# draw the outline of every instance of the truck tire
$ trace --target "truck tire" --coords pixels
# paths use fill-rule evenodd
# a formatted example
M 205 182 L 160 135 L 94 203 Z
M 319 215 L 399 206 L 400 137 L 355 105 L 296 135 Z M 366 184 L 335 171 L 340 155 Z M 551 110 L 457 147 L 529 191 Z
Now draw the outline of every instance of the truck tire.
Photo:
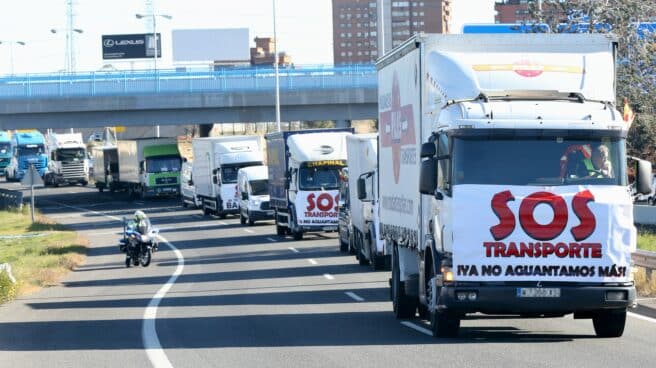
M 240 222 L 241 225 L 245 225 L 246 223 L 246 219 L 243 214 L 243 213 L 240 212 L 239 214 Z
M 292 234 L 294 240 L 299 241 L 303 239 L 303 232 L 301 231 L 293 231 Z
M 102 186 L 98 186 L 98 189 L 100 193 L 103 193 L 104 189 L 104 187 Z
M 406 295 L 404 285 L 400 278 L 400 273 L 398 251 L 397 247 L 395 245 L 392 266 L 392 277 L 390 290 L 394 313 L 397 319 L 406 319 L 415 317 L 415 312 L 417 308 L 417 302 L 415 298 Z
M 255 222 L 252 218 L 250 213 L 247 212 L 247 216 L 248 220 L 247 219 L 248 225 L 249 226 L 254 226 Z
M 370 235 L 369 239 L 368 244 L 370 251 L 371 257 L 370 261 L 370 265 L 373 271 L 378 271 L 386 269 L 386 263 L 385 256 L 377 256 L 377 250 L 375 245 L 375 241 Z
M 432 264 L 428 263 L 427 262 L 425 271 L 427 283 L 426 296 L 428 304 L 428 311 L 423 311 L 422 315 L 428 312 L 429 316 L 431 330 L 433 337 L 454 337 L 458 335 L 460 324 L 460 318 L 449 313 L 449 312 L 437 310 L 436 306 L 431 305 L 432 297 L 432 288 L 430 280 L 434 279 L 435 273 Z
M 620 310 L 605 310 L 595 313 L 592 319 L 595 332 L 597 337 L 609 338 L 614 337 L 621 337 L 625 328 L 626 316 L 626 309 Z
M 276 235 L 284 237 L 286 234 L 286 228 L 277 224 L 276 225 Z
M 341 237 L 337 238 L 339 239 L 340 252 L 347 252 L 349 249 L 349 244 L 341 239 Z

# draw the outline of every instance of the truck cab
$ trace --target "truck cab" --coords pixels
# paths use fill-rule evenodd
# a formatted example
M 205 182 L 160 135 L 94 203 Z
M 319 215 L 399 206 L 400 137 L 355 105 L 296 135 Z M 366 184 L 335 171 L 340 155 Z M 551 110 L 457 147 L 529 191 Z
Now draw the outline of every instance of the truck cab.
M 11 148 L 12 156 L 9 164 L 5 169 L 6 181 L 18 181 L 22 179 L 31 165 L 34 165 L 40 176 L 43 176 L 47 168 L 48 162 L 48 158 L 45 153 L 45 140 L 43 135 L 38 131 L 19 131 L 12 134 L 11 143 Z
M 291 232 L 295 240 L 300 240 L 306 232 L 338 231 L 338 219 L 340 172 L 346 165 L 346 151 L 345 136 L 352 134 L 352 129 L 332 129 L 328 130 L 290 131 L 267 134 L 267 155 L 269 162 L 269 171 L 271 202 L 276 214 L 277 234 L 281 236 Z
M 8 132 L 4 131 L 0 131 L 0 176 L 5 174 L 5 169 L 10 163 L 12 155 L 11 148 L 11 140 Z
M 88 156 L 86 146 L 83 141 L 81 133 L 70 133 L 64 134 L 52 133 L 47 136 L 47 153 L 49 158 L 48 167 L 44 176 L 44 181 L 46 185 L 50 185 L 57 186 L 63 184 L 80 184 L 84 186 L 88 184 L 89 178 L 89 169 Z
M 273 211 L 270 207 L 270 203 L 268 174 L 268 168 L 263 165 L 258 166 L 253 166 L 242 168 L 238 171 L 238 196 L 240 200 L 239 209 L 240 207 L 240 221 L 242 225 L 247 223 L 252 226 L 256 221 L 273 219 Z

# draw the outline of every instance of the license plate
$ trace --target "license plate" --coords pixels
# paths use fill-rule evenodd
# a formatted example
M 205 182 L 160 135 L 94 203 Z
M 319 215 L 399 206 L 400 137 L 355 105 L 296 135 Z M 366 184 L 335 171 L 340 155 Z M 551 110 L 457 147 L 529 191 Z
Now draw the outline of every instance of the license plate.
M 517 288 L 517 297 L 524 298 L 559 298 L 561 293 L 561 288 Z

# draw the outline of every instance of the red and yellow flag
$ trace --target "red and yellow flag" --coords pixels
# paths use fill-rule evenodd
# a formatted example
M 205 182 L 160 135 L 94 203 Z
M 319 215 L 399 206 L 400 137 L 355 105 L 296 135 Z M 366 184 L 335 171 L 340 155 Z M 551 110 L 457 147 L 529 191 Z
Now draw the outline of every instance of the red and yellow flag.
M 630 127 L 635 117 L 635 115 L 633 111 L 630 106 L 627 98 L 624 98 L 623 119 L 628 125 Z

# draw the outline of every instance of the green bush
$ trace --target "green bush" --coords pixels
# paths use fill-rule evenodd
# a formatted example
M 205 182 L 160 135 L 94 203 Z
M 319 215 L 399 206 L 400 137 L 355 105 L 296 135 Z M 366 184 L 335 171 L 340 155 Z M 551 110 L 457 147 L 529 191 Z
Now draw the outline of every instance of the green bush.
M 16 295 L 18 289 L 17 282 L 16 284 L 11 281 L 6 272 L 2 271 L 4 272 L 0 272 L 0 304 L 4 303 L 13 299 Z

